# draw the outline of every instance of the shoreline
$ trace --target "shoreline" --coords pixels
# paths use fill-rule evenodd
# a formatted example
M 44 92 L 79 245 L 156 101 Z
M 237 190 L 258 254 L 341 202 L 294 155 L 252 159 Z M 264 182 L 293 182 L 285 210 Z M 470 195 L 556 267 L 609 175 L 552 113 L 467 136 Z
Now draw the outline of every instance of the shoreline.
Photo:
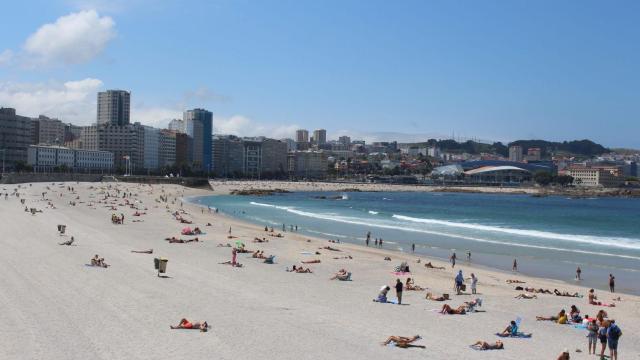
M 335 189 L 335 183 L 325 183 L 289 183 L 296 185 L 287 187 L 285 183 L 276 183 L 264 187 L 260 186 L 256 187 L 254 183 L 239 183 L 231 183 L 219 184 L 209 196 L 228 195 L 241 197 L 245 195 L 232 194 L 237 190 L 263 190 L 278 189 L 279 193 L 282 189 L 286 192 L 304 192 L 319 191 L 326 192 L 348 190 L 348 188 Z M 505 275 L 524 276 L 523 272 L 512 273 L 507 267 L 499 264 L 510 264 L 511 258 L 506 255 L 487 253 L 481 255 L 486 261 L 468 263 L 464 257 L 464 249 L 456 249 L 459 254 L 458 263 L 473 267 L 480 267 L 486 270 L 499 272 Z M 549 261 L 543 258 L 533 258 L 533 263 L 546 264 L 545 271 L 529 271 L 527 276 L 533 279 L 538 279 L 556 282 L 565 286 L 573 286 L 588 287 L 563 276 L 564 272 L 550 271 Z M 434 250 L 430 252 L 414 253 L 398 249 L 379 249 L 384 251 L 384 255 L 396 255 L 401 254 L 408 258 L 418 258 L 445 263 L 449 263 L 448 259 L 449 253 L 439 256 L 437 252 L 446 252 L 451 249 L 430 246 L 426 247 Z M 262 225 L 229 213 L 222 213 L 222 215 L 248 226 L 254 226 L 256 230 L 262 230 Z M 320 234 L 303 233 L 293 233 L 291 234 L 317 241 L 335 240 L 329 236 L 324 237 Z M 602 285 L 589 281 L 590 286 L 602 291 L 607 289 L 605 278 Z M 343 242 L 362 250 L 369 249 L 378 249 L 353 242 Z M 372 185 L 376 191 L 388 191 L 384 189 L 379 189 L 377 184 L 364 184 L 369 186 L 358 190 L 367 193 Z M 625 289 L 622 293 L 626 295 L 640 296 L 640 290 Z M 407 191 L 405 187 L 393 189 L 393 192 Z M 617 269 L 626 272 L 637 270 L 631 269 Z M 613 271 L 607 268 L 602 268 L 601 272 Z M 196 203 L 190 202 L 196 206 L 201 206 Z M 558 274 L 555 278 L 552 273 Z M 236 187 L 242 185 L 242 189 Z M 545 272 L 550 275 L 543 275 Z M 263 181 L 258 183 L 262 185 Z

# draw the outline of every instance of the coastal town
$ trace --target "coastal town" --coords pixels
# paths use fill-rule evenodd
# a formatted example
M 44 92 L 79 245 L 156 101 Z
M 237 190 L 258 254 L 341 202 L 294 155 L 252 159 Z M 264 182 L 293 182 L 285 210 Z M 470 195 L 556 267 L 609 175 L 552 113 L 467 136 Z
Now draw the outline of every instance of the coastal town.
M 274 139 L 266 136 L 250 137 L 212 133 L 213 113 L 199 108 L 184 111 L 183 119 L 172 119 L 164 130 L 141 124 L 131 117 L 131 91 L 109 90 L 97 94 L 97 119 L 93 125 L 79 126 L 42 115 L 36 118 L 22 116 L 13 108 L 0 108 L 0 147 L 3 173 L 92 173 L 126 175 L 193 176 L 226 179 L 267 180 L 299 180 L 388 183 L 448 186 L 531 187 L 554 186 L 564 188 L 594 189 L 611 188 L 640 189 L 639 172 L 640 152 L 627 149 L 609 149 L 589 140 L 566 141 L 561 143 L 541 140 L 519 140 L 507 143 L 476 140 L 426 139 L 422 142 L 406 143 L 391 140 L 368 142 L 343 135 L 329 141 L 326 129 L 313 130 L 299 129 L 290 138 Z

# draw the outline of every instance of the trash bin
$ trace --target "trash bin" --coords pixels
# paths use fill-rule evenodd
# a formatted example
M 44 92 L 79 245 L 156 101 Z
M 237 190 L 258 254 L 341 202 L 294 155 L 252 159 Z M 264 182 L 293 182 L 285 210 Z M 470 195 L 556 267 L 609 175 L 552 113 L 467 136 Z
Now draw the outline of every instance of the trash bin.
M 160 258 L 159 261 L 158 273 L 165 273 L 166 271 L 166 270 L 168 259 L 164 258 Z
M 61 234 L 65 234 L 66 229 L 66 225 L 60 225 L 60 232 Z
M 157 270 L 159 269 L 159 260 L 161 259 L 157 258 L 154 258 L 154 269 Z

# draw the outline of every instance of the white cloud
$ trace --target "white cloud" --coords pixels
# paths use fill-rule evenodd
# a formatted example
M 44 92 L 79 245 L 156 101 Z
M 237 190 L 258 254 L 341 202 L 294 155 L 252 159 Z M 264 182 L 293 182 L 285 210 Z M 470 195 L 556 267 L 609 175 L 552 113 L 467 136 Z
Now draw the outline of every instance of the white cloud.
M 13 51 L 9 49 L 3 50 L 5 51 L 0 52 L 0 66 L 5 66 L 11 64 L 12 61 L 14 56 Z
M 43 25 L 33 34 L 28 38 L 23 46 L 24 53 L 22 55 L 27 65 L 75 64 L 88 62 L 102 52 L 110 40 L 115 37 L 115 22 L 108 16 L 101 16 L 94 10 L 86 10 L 60 17 L 53 23 Z
M 246 117 L 239 115 L 235 115 L 230 117 L 214 117 L 213 121 L 214 133 L 219 134 L 228 134 L 240 136 L 264 136 L 277 139 L 284 138 L 293 138 L 295 134 L 295 130 L 299 128 L 296 124 L 291 124 L 287 125 L 283 124 L 278 125 L 265 123 L 258 123 Z
M 95 122 L 96 114 L 96 94 L 103 84 L 101 80 L 92 78 L 86 78 L 78 81 L 38 83 L 20 83 L 8 82 L 0 83 L 0 102 L 2 106 L 16 108 L 18 114 L 33 117 L 43 114 L 52 117 L 56 117 L 65 122 L 70 122 L 80 125 L 87 125 Z
M 156 107 L 137 106 L 133 106 L 131 110 L 131 122 L 139 122 L 143 124 L 159 128 L 166 128 L 170 120 L 177 118 L 181 120 L 183 116 L 182 111 L 175 109 Z

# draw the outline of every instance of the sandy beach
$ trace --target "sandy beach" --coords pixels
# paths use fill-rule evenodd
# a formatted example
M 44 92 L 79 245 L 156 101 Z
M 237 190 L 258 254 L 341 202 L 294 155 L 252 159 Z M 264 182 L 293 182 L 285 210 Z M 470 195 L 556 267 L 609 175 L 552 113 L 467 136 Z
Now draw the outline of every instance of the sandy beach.
M 640 298 L 631 295 L 597 292 L 599 300 L 617 305 L 607 308 L 587 304 L 587 289 L 579 286 L 475 267 L 461 259 L 455 269 L 441 261 L 414 256 L 348 244 L 337 244 L 288 232 L 281 237 L 269 236 L 263 229 L 188 203 L 186 197 L 226 193 L 237 188 L 334 191 L 355 187 L 349 184 L 254 182 L 212 182 L 212 189 L 192 189 L 174 185 L 144 185 L 129 183 L 44 183 L 1 186 L 0 211 L 4 233 L 0 241 L 0 259 L 5 273 L 0 278 L 0 323 L 0 359 L 148 359 L 152 358 L 205 359 L 387 359 L 555 359 L 566 348 L 574 359 L 597 358 L 587 354 L 586 330 L 547 321 L 536 321 L 536 315 L 551 316 L 575 304 L 585 316 L 604 308 L 622 329 L 619 350 L 621 359 L 638 358 L 640 343 L 634 341 L 640 329 Z M 447 304 L 456 307 L 477 297 L 483 300 L 481 311 L 464 315 L 439 315 L 443 302 L 425 300 L 426 291 L 404 291 L 402 306 L 372 302 L 382 285 L 393 286 L 397 278 L 404 281 L 408 276 L 434 294 L 452 294 Z M 531 339 L 504 338 L 504 350 L 476 351 L 468 346 L 478 340 L 496 342 L 498 333 L 517 317 L 522 318 L 521 331 L 534 334 Z M 580 293 L 582 299 L 537 293 L 537 300 L 514 299 L 519 293 L 506 279 L 520 279 L 526 286 Z M 219 264 L 231 260 L 231 248 L 218 245 L 242 241 L 248 250 L 263 250 L 265 255 L 276 255 L 275 264 L 266 264 L 248 254 L 237 255 L 242 268 Z M 478 295 L 456 295 L 452 289 L 457 270 L 478 275 Z M 380 344 L 390 335 L 411 336 L 420 334 L 425 349 L 384 346 Z M 209 332 L 169 329 L 182 318 L 210 323 Z M 207 234 L 198 236 L 199 242 L 169 243 L 167 237 L 195 239 L 180 233 L 185 226 L 198 227 Z M 169 261 L 165 279 L 157 276 L 152 259 L 165 256 Z M 352 281 L 328 280 L 341 267 L 352 273 Z M 96 253 L 106 261 L 108 268 L 85 266 Z M 404 260 L 410 265 L 411 275 L 395 275 L 394 268 Z M 311 268 L 313 273 L 285 272 L 294 264 Z M 386 185 L 374 184 L 359 189 L 363 191 L 391 190 Z M 125 216 L 123 225 L 112 224 L 112 214 Z M 177 212 L 194 224 L 182 224 L 171 214 Z M 415 186 L 393 186 L 394 191 L 415 191 Z M 423 265 L 429 261 L 445 270 L 426 269 Z M 153 254 L 131 253 L 131 250 L 153 249 Z M 74 236 L 72 246 L 58 245 Z M 56 228 L 66 224 L 65 235 L 60 235 Z M 269 239 L 263 243 L 253 243 L 255 237 Z M 319 264 L 300 264 L 318 258 Z M 326 250 L 328 245 L 341 251 Z M 24 208 L 40 210 L 34 214 Z

